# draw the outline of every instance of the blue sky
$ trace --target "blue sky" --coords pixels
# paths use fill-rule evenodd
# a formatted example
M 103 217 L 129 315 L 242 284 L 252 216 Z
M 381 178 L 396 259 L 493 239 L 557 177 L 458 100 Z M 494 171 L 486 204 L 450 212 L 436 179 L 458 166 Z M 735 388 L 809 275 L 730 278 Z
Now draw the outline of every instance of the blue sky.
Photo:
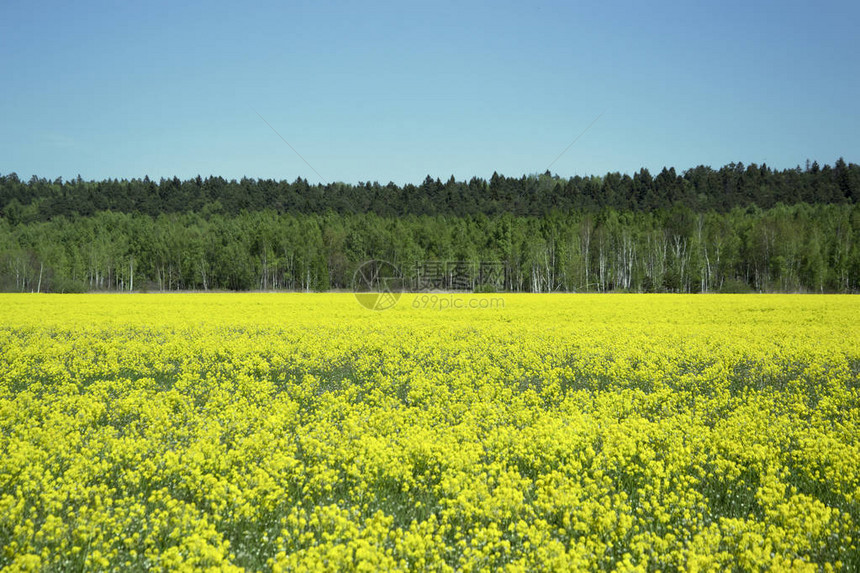
M 0 173 L 84 179 L 210 176 L 321 180 L 257 115 L 264 117 L 327 181 L 420 182 L 426 176 L 462 179 L 541 172 L 598 117 L 591 128 L 549 169 L 564 177 L 673 166 L 681 170 L 701 164 L 717 167 L 735 161 L 789 168 L 811 159 L 831 164 L 839 157 L 860 163 L 860 2 L 385 2 L 182 3 L 178 2 L 50 2 L 3 0 L 0 9 Z

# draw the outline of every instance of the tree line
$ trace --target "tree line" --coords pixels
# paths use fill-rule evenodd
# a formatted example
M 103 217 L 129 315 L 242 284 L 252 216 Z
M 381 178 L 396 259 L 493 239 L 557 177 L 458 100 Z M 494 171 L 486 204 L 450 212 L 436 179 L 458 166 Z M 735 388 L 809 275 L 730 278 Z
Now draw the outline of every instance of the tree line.
M 473 275 L 468 287 L 474 290 L 533 291 L 743 292 L 747 291 L 858 292 L 860 286 L 860 204 L 780 204 L 766 210 L 755 205 L 697 212 L 679 201 L 670 207 L 647 210 L 621 210 L 610 207 L 587 210 L 552 210 L 540 216 L 482 213 L 453 216 L 438 214 L 383 215 L 375 213 L 296 213 L 267 209 L 228 214 L 212 211 L 175 211 L 155 215 L 100 210 L 91 215 L 54 215 L 48 221 L 37 215 L 31 221 L 0 217 L 0 291 L 49 292 L 180 290 L 312 290 L 349 289 L 356 269 L 366 260 L 383 259 L 401 268 L 407 281 L 418 280 L 423 263 L 458 261 L 474 267 L 486 262 L 498 263 L 506 269 L 500 283 L 482 284 Z
M 510 178 L 495 173 L 489 180 L 474 177 L 468 181 L 457 181 L 452 177 L 446 182 L 428 176 L 420 185 L 380 184 L 376 182 L 313 184 L 299 177 L 294 182 L 247 178 L 227 180 L 221 177 L 197 177 L 183 181 L 177 178 L 86 181 L 79 177 L 70 181 L 34 177 L 22 182 L 15 173 L 0 175 L 0 216 L 13 225 L 51 220 L 57 217 L 90 216 L 105 210 L 156 216 L 167 213 L 198 213 L 236 216 L 243 212 L 271 210 L 281 214 L 373 214 L 389 217 L 428 215 L 464 216 L 487 215 L 543 216 L 555 211 L 596 213 L 608 209 L 619 211 L 653 212 L 681 205 L 695 212 L 717 211 L 723 213 L 752 206 L 767 210 L 779 204 L 856 204 L 860 199 L 860 165 L 838 159 L 832 167 L 808 162 L 804 168 L 775 170 L 765 165 L 733 163 L 716 170 L 702 165 L 677 174 L 674 168 L 665 168 L 654 176 L 644 167 L 631 176 L 614 172 L 601 176 L 561 178 L 549 173 Z

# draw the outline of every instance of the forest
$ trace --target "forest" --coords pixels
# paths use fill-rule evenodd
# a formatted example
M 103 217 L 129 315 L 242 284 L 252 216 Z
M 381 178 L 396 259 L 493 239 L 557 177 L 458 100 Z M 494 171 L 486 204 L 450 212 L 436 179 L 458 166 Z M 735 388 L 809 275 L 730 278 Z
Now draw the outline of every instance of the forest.
M 840 159 L 833 166 L 812 164 L 780 172 L 763 165 L 730 164 L 717 170 L 702 166 L 679 173 L 667 167 L 654 177 L 645 168 L 631 176 L 611 172 L 602 177 L 561 178 L 548 173 L 512 178 L 494 174 L 490 181 L 474 178 L 467 182 L 427 178 L 419 186 L 371 183 L 311 185 L 301 178 L 293 182 L 247 179 L 227 181 L 219 177 L 159 180 L 50 181 L 34 177 L 24 183 L 14 173 L 0 176 L 0 290 L 31 292 L 214 290 L 349 290 L 355 269 L 366 260 L 381 259 L 395 264 L 414 288 L 428 263 L 455 263 L 466 279 L 456 287 L 479 291 L 583 292 L 858 292 L 860 285 L 860 166 Z M 488 262 L 505 270 L 489 282 L 478 269 Z
M 155 216 L 166 213 L 195 212 L 237 215 L 244 211 L 272 210 L 279 213 L 320 214 L 330 212 L 345 214 L 370 213 L 385 216 L 424 215 L 467 216 L 481 214 L 489 215 L 542 216 L 550 212 L 593 211 L 609 208 L 619 211 L 658 211 L 681 205 L 695 212 L 727 212 L 734 208 L 756 206 L 766 210 L 779 204 L 843 204 L 860 202 L 860 166 L 839 158 L 832 167 L 808 161 L 806 167 L 776 171 L 764 165 L 733 163 L 716 170 L 702 165 L 678 174 L 674 168 L 664 168 L 655 177 L 644 167 L 632 176 L 613 172 L 602 176 L 562 178 L 549 174 L 507 177 L 494 173 L 489 181 L 475 177 L 467 181 L 456 181 L 453 176 L 446 182 L 428 176 L 420 186 L 360 182 L 356 185 L 341 183 L 311 185 L 301 177 L 292 182 L 246 178 L 228 181 L 220 177 L 195 178 L 183 181 L 177 178 L 89 181 L 81 179 L 52 181 L 34 176 L 27 182 L 21 181 L 15 173 L 0 176 L 0 215 L 12 223 L 46 221 L 58 216 L 88 216 L 106 210 Z

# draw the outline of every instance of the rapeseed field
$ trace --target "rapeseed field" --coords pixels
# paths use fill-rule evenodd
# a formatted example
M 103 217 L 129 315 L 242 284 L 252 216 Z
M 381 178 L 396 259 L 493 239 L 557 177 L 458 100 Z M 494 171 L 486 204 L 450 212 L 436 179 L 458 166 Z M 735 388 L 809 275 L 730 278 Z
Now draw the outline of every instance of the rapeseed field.
M 407 293 L 389 311 L 368 311 L 350 294 L 0 295 L 0 566 L 5 570 L 106 571 L 110 570 L 521 571 L 853 571 L 860 567 L 860 301 L 850 296 L 730 295 L 457 295 L 465 304 L 434 305 Z M 503 304 L 469 304 L 490 296 L 503 298 Z

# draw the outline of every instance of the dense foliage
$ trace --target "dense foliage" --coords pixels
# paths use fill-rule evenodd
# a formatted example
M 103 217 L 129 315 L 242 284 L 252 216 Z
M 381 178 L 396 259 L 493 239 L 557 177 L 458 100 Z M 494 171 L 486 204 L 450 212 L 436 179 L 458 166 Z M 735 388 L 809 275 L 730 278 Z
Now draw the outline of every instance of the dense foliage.
M 603 177 L 561 179 L 550 175 L 441 182 L 428 177 L 422 185 L 310 185 L 305 181 L 196 179 L 126 180 L 52 182 L 34 177 L 26 184 L 13 175 L 0 176 L 0 290 L 65 292 L 93 290 L 262 289 L 320 290 L 350 288 L 355 268 L 368 259 L 383 259 L 398 265 L 412 285 L 422 262 L 497 263 L 507 269 L 502 281 L 487 285 L 476 275 L 461 281 L 466 288 L 517 291 L 657 291 L 680 292 L 743 291 L 856 292 L 860 287 L 860 166 L 839 160 L 834 167 L 812 164 L 803 169 L 775 171 L 765 166 L 734 164 L 715 170 L 700 166 L 679 175 L 667 168 L 654 178 L 644 168 L 632 177 L 612 172 Z
M 860 346 L 860 299 L 844 296 L 503 295 L 505 305 L 483 310 L 416 308 L 409 294 L 388 312 L 368 312 L 349 294 L 274 294 L 33 296 L 0 294 L 0 524 L 0 568 L 11 571 L 244 571 L 847 571 L 860 569 Z
M 87 217 L 56 217 L 50 221 L 15 225 L 0 219 L 0 289 L 10 291 L 73 292 L 89 290 L 267 289 L 318 290 L 350 288 L 354 271 L 364 260 L 383 259 L 396 264 L 412 282 L 424 261 L 464 261 L 474 269 L 482 262 L 496 262 L 508 269 L 503 282 L 488 285 L 471 275 L 465 288 L 517 291 L 632 291 L 705 292 L 760 291 L 855 292 L 860 289 L 860 205 L 799 205 L 762 210 L 754 207 L 723 212 L 696 213 L 682 206 L 648 213 L 606 209 L 595 212 L 551 213 L 542 217 L 486 216 L 421 216 L 385 217 L 372 214 L 279 214 L 268 210 L 227 217 L 217 214 L 177 213 L 152 216 L 106 212 Z
M 300 178 L 293 182 L 244 178 L 228 181 L 220 177 L 196 178 L 184 181 L 176 178 L 153 181 L 145 179 L 92 181 L 58 179 L 52 182 L 35 176 L 28 182 L 20 181 L 14 173 L 0 177 L 0 214 L 12 223 L 48 220 L 57 216 L 90 215 L 105 210 L 152 215 L 181 212 L 216 212 L 230 217 L 244 211 L 273 210 L 279 213 L 323 214 L 330 211 L 343 214 L 372 213 L 385 216 L 502 214 L 542 216 L 554 210 L 566 212 L 609 208 L 620 211 L 652 211 L 682 205 L 697 212 L 712 210 L 725 212 L 737 207 L 757 206 L 766 210 L 780 203 L 840 204 L 860 202 L 860 166 L 838 159 L 833 167 L 815 162 L 803 169 L 773 170 L 765 165 L 733 163 L 716 170 L 702 165 L 679 174 L 672 168 L 665 168 L 655 177 L 645 168 L 631 176 L 614 172 L 601 177 L 575 177 L 564 179 L 548 174 L 515 178 L 494 174 L 489 181 L 475 177 L 467 182 L 450 178 L 446 183 L 428 176 L 420 186 L 371 183 L 312 185 Z

